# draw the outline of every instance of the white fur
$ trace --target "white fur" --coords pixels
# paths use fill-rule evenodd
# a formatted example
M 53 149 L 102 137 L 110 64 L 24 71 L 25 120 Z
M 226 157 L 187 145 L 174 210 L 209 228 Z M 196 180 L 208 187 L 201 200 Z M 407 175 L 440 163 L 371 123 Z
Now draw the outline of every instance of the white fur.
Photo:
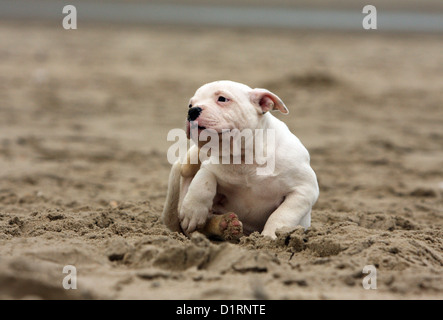
M 199 125 L 220 131 L 224 129 L 275 129 L 276 149 L 271 151 L 275 159 L 275 170 L 269 175 L 257 175 L 257 164 L 214 164 L 207 160 L 202 162 L 200 169 L 193 178 L 180 178 L 176 163 L 171 172 L 169 189 L 162 220 L 173 230 L 182 229 L 185 233 L 189 233 L 204 225 L 210 214 L 237 213 L 246 234 L 259 230 L 263 235 L 275 238 L 277 229 L 284 227 L 293 227 L 300 225 L 306 228 L 310 226 L 311 216 L 311 209 L 317 200 L 319 192 L 316 176 L 310 165 L 309 153 L 296 136 L 292 134 L 286 125 L 275 117 L 266 108 L 272 106 L 287 114 L 287 109 L 278 97 L 263 89 L 252 89 L 248 86 L 230 81 L 216 81 L 200 87 L 190 101 L 193 106 L 198 106 L 203 109 L 198 119 Z M 266 105 L 259 105 L 259 98 L 265 93 L 269 93 L 274 102 L 265 99 Z M 218 103 L 217 98 L 220 94 L 231 99 L 226 103 Z M 176 187 L 179 182 L 180 188 Z

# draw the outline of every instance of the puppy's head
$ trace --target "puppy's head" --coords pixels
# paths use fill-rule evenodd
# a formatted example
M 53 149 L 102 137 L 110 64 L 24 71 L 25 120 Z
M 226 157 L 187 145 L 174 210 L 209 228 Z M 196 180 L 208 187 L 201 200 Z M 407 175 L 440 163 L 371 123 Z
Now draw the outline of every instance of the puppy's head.
M 186 125 L 188 138 L 190 138 L 190 132 L 191 124 L 198 124 L 198 130 L 211 129 L 219 133 L 226 129 L 230 130 L 235 129 L 241 130 L 258 128 L 259 122 L 265 113 L 272 110 L 278 110 L 286 115 L 289 112 L 285 105 L 278 96 L 265 89 L 253 89 L 243 84 L 230 81 L 217 81 L 206 84 L 199 88 L 189 102 L 189 107 Z

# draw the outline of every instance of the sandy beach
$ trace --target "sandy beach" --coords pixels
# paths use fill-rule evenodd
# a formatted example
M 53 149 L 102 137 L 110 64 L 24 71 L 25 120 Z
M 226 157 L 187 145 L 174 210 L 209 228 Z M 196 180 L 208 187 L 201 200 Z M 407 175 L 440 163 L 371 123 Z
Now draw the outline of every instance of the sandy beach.
M 262 30 L 85 24 L 76 31 L 67 31 L 54 23 L 2 21 L 0 28 L 0 299 L 443 299 L 443 62 L 441 34 L 341 33 L 276 30 Z M 320 185 L 320 198 L 313 209 L 311 229 L 282 230 L 276 241 L 254 234 L 240 239 L 239 243 L 214 242 L 197 233 L 190 239 L 166 229 L 159 220 L 167 190 L 167 179 L 171 165 L 167 162 L 166 153 L 171 143 L 165 139 L 169 130 L 184 127 L 188 100 L 201 84 L 220 79 L 228 79 L 271 90 L 285 102 L 291 112 L 288 116 L 278 115 L 308 148 Z M 377 290 L 365 290 L 362 285 L 365 265 L 374 265 L 377 270 Z M 77 290 L 65 290 L 62 285 L 65 265 L 74 265 L 77 271 Z

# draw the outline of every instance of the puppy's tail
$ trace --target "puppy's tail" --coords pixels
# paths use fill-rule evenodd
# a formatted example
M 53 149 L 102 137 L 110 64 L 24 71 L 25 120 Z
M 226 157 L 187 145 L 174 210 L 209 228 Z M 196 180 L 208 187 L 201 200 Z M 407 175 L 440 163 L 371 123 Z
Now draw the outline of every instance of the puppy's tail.
M 162 222 L 172 231 L 181 232 L 180 224 L 178 216 L 178 208 L 180 193 L 181 166 L 180 162 L 176 161 L 173 166 L 170 172 L 168 186 L 168 190 L 166 198 L 162 215 Z

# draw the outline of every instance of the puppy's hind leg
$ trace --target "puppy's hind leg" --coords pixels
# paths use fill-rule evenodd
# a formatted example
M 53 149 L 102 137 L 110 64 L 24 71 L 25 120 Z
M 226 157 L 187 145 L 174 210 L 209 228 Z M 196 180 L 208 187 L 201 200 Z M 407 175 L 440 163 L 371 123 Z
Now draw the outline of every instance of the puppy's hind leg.
M 180 225 L 179 214 L 180 208 L 184 198 L 188 190 L 190 183 L 200 167 L 201 163 L 198 157 L 199 155 L 199 150 L 197 146 L 192 146 L 187 154 L 187 163 L 181 164 L 179 160 L 175 162 L 170 172 L 168 184 L 168 190 L 162 215 L 162 222 L 172 231 L 183 232 Z M 194 164 L 191 163 L 191 160 L 196 158 L 198 159 L 198 163 Z
M 172 167 L 169 177 L 168 188 L 166 199 L 163 210 L 162 215 L 162 220 L 165 225 L 172 231 L 181 232 L 180 222 L 178 216 L 178 208 L 180 197 L 181 164 L 177 160 Z
M 230 212 L 223 214 L 214 214 L 210 216 L 205 226 L 199 231 L 206 235 L 207 237 L 212 238 L 216 238 L 229 241 L 236 240 L 243 236 L 243 229 L 242 224 L 235 213 Z

